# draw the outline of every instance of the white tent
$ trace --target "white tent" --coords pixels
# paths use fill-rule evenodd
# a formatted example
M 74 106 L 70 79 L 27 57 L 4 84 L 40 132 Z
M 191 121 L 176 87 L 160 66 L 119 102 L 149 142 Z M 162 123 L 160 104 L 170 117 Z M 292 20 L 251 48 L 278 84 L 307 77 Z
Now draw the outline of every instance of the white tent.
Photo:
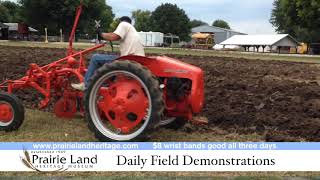
M 220 44 L 224 46 L 229 45 L 234 45 L 243 47 L 247 50 L 248 49 L 249 51 L 250 47 L 252 47 L 256 48 L 258 52 L 261 47 L 262 47 L 264 53 L 265 48 L 270 49 L 276 48 L 280 51 L 281 47 L 295 47 L 299 46 L 299 42 L 289 35 L 287 34 L 279 34 L 277 35 L 236 35 L 232 37 L 221 43 Z
M 276 35 L 236 35 L 232 37 L 221 43 L 219 44 L 224 45 L 230 45 L 249 46 L 280 46 L 293 47 L 298 46 L 299 43 L 294 38 L 287 34 L 280 34 Z

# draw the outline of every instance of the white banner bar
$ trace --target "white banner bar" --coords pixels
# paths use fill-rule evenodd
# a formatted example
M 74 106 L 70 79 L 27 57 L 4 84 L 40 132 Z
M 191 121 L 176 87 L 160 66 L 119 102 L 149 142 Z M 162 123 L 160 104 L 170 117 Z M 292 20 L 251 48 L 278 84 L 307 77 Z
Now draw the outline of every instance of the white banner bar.
M 176 171 L 174 172 L 182 171 L 320 171 L 320 150 L 267 150 L 263 151 L 259 150 L 220 150 L 216 151 L 200 150 L 134 150 L 127 151 L 121 150 L 24 150 L 0 150 L 0 171 Z

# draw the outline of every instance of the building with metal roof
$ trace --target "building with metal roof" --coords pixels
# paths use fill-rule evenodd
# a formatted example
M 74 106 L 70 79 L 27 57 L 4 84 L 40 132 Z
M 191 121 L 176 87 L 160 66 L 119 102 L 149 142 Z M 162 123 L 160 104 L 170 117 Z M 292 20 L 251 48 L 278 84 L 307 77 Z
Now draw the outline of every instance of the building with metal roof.
M 247 35 L 244 33 L 238 32 L 233 30 L 227 29 L 222 28 L 213 26 L 205 25 L 200 26 L 196 27 L 191 30 L 193 34 L 198 33 L 206 33 L 213 34 L 215 43 L 218 44 L 219 44 L 224 41 L 235 35 Z
M 9 26 L 9 31 L 18 31 L 18 28 L 19 24 L 17 23 L 2 23 L 4 24 L 8 26 Z M 39 31 L 31 27 L 28 27 L 30 32 L 37 32 Z
M 236 35 L 220 43 L 222 45 L 235 45 L 243 47 L 247 50 L 248 49 L 249 51 L 249 48 L 253 47 L 257 49 L 258 52 L 261 47 L 263 49 L 263 53 L 266 47 L 272 50 L 275 47 L 280 51 L 282 47 L 290 48 L 291 47 L 295 47 L 299 46 L 300 43 L 291 36 L 288 34 L 278 34 L 276 35 Z
M 38 37 L 38 30 L 34 29 L 35 28 L 30 27 L 26 24 L 22 23 L 2 23 L 8 27 L 6 31 L 7 33 L 5 38 L 1 38 L 3 39 L 18 40 L 24 40 L 37 39 Z

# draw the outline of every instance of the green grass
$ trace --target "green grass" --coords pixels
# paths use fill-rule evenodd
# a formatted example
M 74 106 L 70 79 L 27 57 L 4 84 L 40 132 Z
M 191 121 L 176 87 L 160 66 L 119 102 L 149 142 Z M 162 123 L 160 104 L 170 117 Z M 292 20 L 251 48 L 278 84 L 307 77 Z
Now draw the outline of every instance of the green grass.
M 145 48 L 146 53 L 150 54 L 165 55 L 176 55 L 187 56 L 222 57 L 242 58 L 247 59 L 271 60 L 288 61 L 296 62 L 315 63 L 320 63 L 320 56 L 298 55 L 279 54 L 257 53 L 249 53 L 241 52 L 225 51 L 203 50 L 186 49 L 168 48 Z M 68 43 L 48 43 L 48 44 L 41 42 L 14 41 L 0 41 L 0 46 L 24 47 L 31 47 L 54 48 L 68 48 Z M 74 43 L 74 47 L 77 49 L 83 49 L 88 48 L 93 46 L 95 44 L 83 43 Z M 112 51 L 108 44 L 101 50 L 108 51 Z M 116 47 L 115 50 L 117 52 L 120 50 Z
M 7 133 L 5 132 L 0 132 L 0 142 L 92 142 L 97 141 L 94 136 L 89 130 L 87 126 L 87 122 L 80 116 L 74 119 L 70 120 L 57 118 L 53 113 L 34 110 L 28 110 L 26 112 L 26 117 L 22 126 L 19 131 Z M 182 130 L 178 131 L 160 128 L 153 133 L 150 140 L 160 142 L 164 141 L 167 142 L 175 141 L 179 142 L 190 141 L 206 141 L 210 142 L 233 141 L 263 141 L 263 137 L 257 134 L 244 135 L 240 135 L 236 133 L 229 133 L 223 130 L 215 128 L 207 132 L 200 132 L 196 131 L 191 133 L 188 133 Z M 189 128 L 196 128 L 194 125 L 188 124 Z

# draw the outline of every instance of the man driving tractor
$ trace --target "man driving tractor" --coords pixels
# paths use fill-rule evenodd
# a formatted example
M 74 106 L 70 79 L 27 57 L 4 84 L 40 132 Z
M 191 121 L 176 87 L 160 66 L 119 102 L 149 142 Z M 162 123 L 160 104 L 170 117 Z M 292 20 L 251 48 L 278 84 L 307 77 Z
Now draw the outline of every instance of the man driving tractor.
M 108 41 L 120 41 L 120 52 L 121 56 L 132 55 L 145 56 L 144 48 L 141 42 L 138 34 L 135 28 L 132 24 L 131 25 L 132 21 L 128 16 L 124 16 L 120 18 L 120 23 L 116 29 L 113 33 L 104 33 L 98 28 L 97 33 L 100 39 L 104 39 Z M 114 55 L 98 54 L 94 54 L 91 59 L 88 69 L 87 73 L 85 74 L 85 78 L 83 83 L 77 84 L 72 84 L 72 87 L 77 90 L 84 91 L 86 87 L 87 83 L 96 70 L 102 66 L 106 63 L 109 63 L 118 58 L 119 57 Z

